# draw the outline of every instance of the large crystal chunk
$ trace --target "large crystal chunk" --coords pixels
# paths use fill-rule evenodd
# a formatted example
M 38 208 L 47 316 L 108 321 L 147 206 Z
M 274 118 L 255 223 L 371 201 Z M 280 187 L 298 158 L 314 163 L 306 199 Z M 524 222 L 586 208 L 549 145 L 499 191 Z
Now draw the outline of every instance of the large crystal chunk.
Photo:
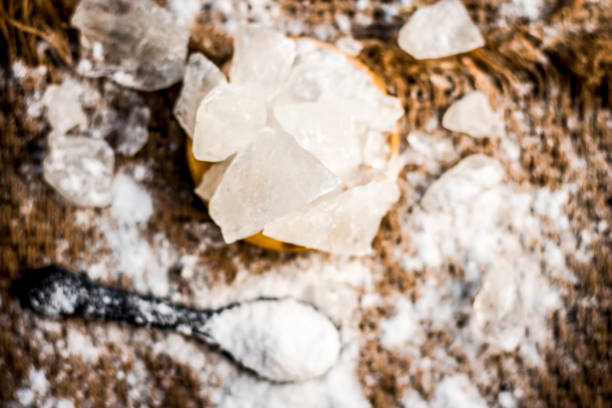
M 341 178 L 358 166 L 361 160 L 360 140 L 356 132 L 355 120 L 352 114 L 337 104 L 327 103 L 300 102 L 294 103 L 277 104 L 274 108 L 274 115 L 282 128 L 294 137 L 300 146 L 312 153 L 329 169 Z
M 295 42 L 281 33 L 261 27 L 247 26 L 238 31 L 234 39 L 234 53 L 230 69 L 229 77 L 232 83 L 255 85 L 267 91 L 272 96 L 278 88 L 286 79 L 290 71 L 296 55 Z
M 474 91 L 469 93 L 451 105 L 445 113 L 443 117 L 442 124 L 445 128 L 452 131 L 466 133 L 473 137 L 477 138 L 498 136 L 503 133 L 503 124 L 497 114 L 493 111 L 485 94 L 479 91 Z
M 124 86 L 146 91 L 151 91 L 165 88 L 177 82 L 182 78 L 189 34 L 189 28 L 180 22 L 168 11 L 152 0 L 81 0 L 72 18 L 72 24 L 80 30 L 81 48 L 86 57 L 79 65 L 80 73 L 87 76 L 107 76 Z
M 326 94 L 331 95 L 335 98 L 357 98 L 361 100 L 365 99 L 361 93 L 365 88 L 377 89 L 373 80 L 365 69 L 360 67 L 356 68 L 355 63 L 344 54 L 329 47 L 322 46 L 314 40 L 301 39 L 296 42 L 297 56 L 282 92 L 289 98 L 306 101 L 317 101 L 321 96 Z
M 398 36 L 398 45 L 405 51 L 417 59 L 439 58 L 467 52 L 480 47 L 484 45 L 484 40 L 476 25 L 471 20 L 461 0 L 441 0 L 432 5 L 420 7 L 409 19 L 407 23 L 400 29 Z
M 485 155 L 480 154 L 476 154 L 467 157 L 445 173 L 429 187 L 421 201 L 421 205 L 428 211 L 447 211 L 460 204 L 465 204 L 484 191 L 498 184 L 503 180 L 505 173 L 504 169 L 498 161 Z
M 210 215 L 221 228 L 225 241 L 230 243 L 258 232 L 269 222 L 290 212 L 304 207 L 318 197 L 332 190 L 338 183 L 337 177 L 326 168 L 310 153 L 299 146 L 292 137 L 275 129 L 268 128 L 259 132 L 255 140 L 243 150 L 239 151 L 225 173 L 209 204 Z
M 266 123 L 267 115 L 265 104 L 250 92 L 250 88 L 241 86 L 221 84 L 210 92 L 201 103 L 197 112 L 194 136 L 193 153 L 196 159 L 204 161 L 222 161 L 250 143 Z
M 174 114 L 178 121 L 189 137 L 193 137 L 195 127 L 197 110 L 201 102 L 207 95 L 212 90 L 220 84 L 227 83 L 225 76 L 214 63 L 209 60 L 201 53 L 194 53 L 189 57 L 184 76 L 180 95 L 174 108 Z
M 43 162 L 43 171 L 44 179 L 68 200 L 76 205 L 102 207 L 110 204 L 112 199 L 112 182 L 114 162 L 114 155 L 112 149 L 104 140 L 94 139 L 86 137 L 66 137 L 55 140 Z
M 48 86 L 43 96 L 43 102 L 46 108 L 46 116 L 55 134 L 62 135 L 75 127 L 81 130 L 86 129 L 88 122 L 80 101 L 81 94 L 84 93 L 80 83 L 71 78 L 67 78 L 59 85 L 52 85 Z
M 378 230 L 379 225 L 382 218 L 399 198 L 399 188 L 394 180 L 385 179 L 371 182 L 365 185 L 354 187 L 342 192 L 334 192 L 318 199 L 304 210 L 299 210 L 266 224 L 263 231 L 264 235 L 286 242 L 339 254 L 363 255 L 371 252 L 371 243 Z
M 204 174 L 200 183 L 195 190 L 195 193 L 203 200 L 207 202 L 211 199 L 222 179 L 227 169 L 235 156 L 230 156 L 229 158 L 221 162 L 214 163 Z

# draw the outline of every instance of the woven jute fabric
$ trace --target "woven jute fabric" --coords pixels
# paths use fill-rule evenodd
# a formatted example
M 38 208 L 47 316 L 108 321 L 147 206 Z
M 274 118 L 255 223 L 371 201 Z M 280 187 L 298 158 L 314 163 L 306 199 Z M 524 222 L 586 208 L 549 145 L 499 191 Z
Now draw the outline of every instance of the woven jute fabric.
M 401 122 L 403 133 L 425 127 L 430 117 L 440 118 L 448 105 L 471 89 L 483 90 L 503 116 L 509 133 L 516 134 L 521 149 L 520 168 L 508 174 L 513 181 L 554 188 L 567 183 L 577 184 L 566 210 L 576 232 L 593 223 L 612 222 L 612 19 L 612 7 L 609 1 L 546 1 L 537 21 L 508 17 L 500 24 L 500 1 L 465 0 L 469 13 L 485 37 L 487 46 L 464 55 L 437 60 L 417 61 L 397 48 L 397 32 L 415 7 L 432 1 L 419 1 L 390 18 L 382 10 L 391 1 L 367 2 L 372 21 L 366 25 L 353 24 L 353 35 L 365 45 L 358 57 L 385 81 L 389 93 L 400 97 L 407 112 Z M 24 311 L 8 294 L 9 283 L 21 269 L 54 262 L 60 249 L 66 264 L 88 258 L 88 245 L 97 239 L 94 231 L 75 226 L 75 209 L 43 181 L 41 164 L 45 154 L 47 127 L 30 123 L 25 95 L 40 84 L 14 80 L 10 67 L 17 59 L 49 67 L 43 82 L 56 82 L 58 70 L 66 70 L 78 50 L 78 37 L 67 25 L 75 2 L 35 2 L 38 9 L 28 14 L 15 9 L 15 1 L 3 1 L 0 28 L 4 31 L 0 96 L 0 300 L 0 403 L 15 399 L 15 392 L 32 367 L 43 367 L 51 383 L 47 390 L 52 396 L 74 398 L 76 405 L 123 406 L 130 388 L 116 373 L 131 364 L 103 356 L 93 368 L 78 358 L 51 358 L 39 351 L 41 343 L 58 344 L 66 334 L 60 331 L 44 339 L 35 339 L 36 316 Z M 612 251 L 610 235 L 599 239 L 592 262 L 586 265 L 571 257 L 566 260 L 578 278 L 564 299 L 566 318 L 553 320 L 554 341 L 544 357 L 545 367 L 535 369 L 524 367 L 524 407 L 605 407 L 612 401 L 612 381 L 609 374 L 612 345 Z M 147 163 L 153 175 L 145 184 L 156 200 L 156 211 L 148 227 L 151 234 L 163 230 L 175 246 L 195 250 L 201 237 L 188 226 L 210 222 L 204 206 L 195 195 L 184 155 L 185 136 L 170 112 L 179 90 L 179 86 L 142 96 L 152 112 L 147 145 L 133 158 L 117 157 L 117 167 L 132 162 Z M 360 355 L 358 376 L 373 407 L 398 407 L 402 389 L 396 378 L 409 363 L 367 341 Z M 199 385 L 188 369 L 171 359 L 142 355 L 153 384 L 148 406 L 206 406 L 210 403 L 194 391 Z M 236 272 L 232 259 L 239 257 L 254 273 L 305 254 L 280 254 L 241 243 L 209 247 L 198 257 L 211 265 L 220 281 L 231 282 Z M 408 290 L 412 278 L 392 255 L 394 249 L 410 238 L 399 229 L 401 215 L 396 207 L 384 220 L 374 244 L 376 257 L 385 268 L 377 288 L 381 294 Z M 287 18 L 298 19 L 308 26 L 334 24 L 339 13 L 352 20 L 356 14 L 355 2 L 343 0 L 313 1 L 281 0 L 281 9 Z M 229 60 L 232 53 L 231 39 L 218 28 L 214 16 L 203 14 L 192 32 L 190 49 L 202 51 L 219 65 Z M 499 140 L 477 139 L 448 133 L 461 158 L 473 153 L 489 153 L 499 148 Z M 584 159 L 588 168 L 579 178 L 568 170 L 568 144 L 575 156 Z M 500 382 L 487 392 L 503 390 L 510 375 L 502 364 L 496 365 Z M 376 328 L 377 315 L 366 315 L 362 323 L 364 334 Z M 402 183 L 403 200 L 409 199 L 411 186 Z M 27 22 L 38 26 L 38 33 L 22 29 Z M 518 121 L 515 111 L 523 111 L 530 119 Z M 109 282 L 130 289 L 130 281 Z

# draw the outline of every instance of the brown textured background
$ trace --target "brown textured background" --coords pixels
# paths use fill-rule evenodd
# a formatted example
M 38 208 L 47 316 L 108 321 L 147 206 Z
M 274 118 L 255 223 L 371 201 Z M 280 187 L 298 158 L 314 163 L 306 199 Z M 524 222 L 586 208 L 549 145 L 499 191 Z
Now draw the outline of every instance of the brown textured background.
M 575 232 L 603 219 L 612 225 L 612 133 L 610 112 L 612 97 L 612 4 L 607 0 L 596 2 L 580 0 L 548 1 L 541 19 L 530 24 L 517 18 L 502 28 L 493 23 L 499 19 L 499 1 L 466 0 L 467 9 L 488 43 L 485 47 L 468 54 L 434 61 L 416 61 L 396 47 L 397 31 L 411 11 L 407 9 L 390 20 L 375 6 L 389 1 L 370 2 L 374 23 L 363 28 L 353 24 L 353 35 L 366 45 L 358 57 L 385 80 L 390 93 L 401 98 L 405 107 L 404 130 L 422 128 L 427 117 L 441 114 L 451 101 L 474 87 L 504 99 L 503 109 L 508 129 L 516 132 L 521 149 L 521 169 L 510 174 L 511 179 L 551 187 L 573 181 L 578 183 L 578 191 L 570 197 L 569 213 Z M 104 357 L 93 369 L 77 359 L 67 361 L 43 357 L 29 336 L 34 318 L 8 297 L 8 284 L 21 268 L 38 266 L 53 261 L 60 240 L 68 241 L 67 258 L 84 258 L 87 231 L 73 227 L 73 208 L 42 181 L 41 168 L 47 128 L 28 122 L 23 94 L 41 85 L 13 79 L 9 64 L 20 58 L 30 65 L 45 64 L 51 69 L 43 81 L 54 82 L 54 69 L 64 68 L 78 57 L 77 33 L 69 28 L 68 20 L 76 1 L 29 0 L 2 0 L 0 11 L 0 133 L 0 404 L 14 399 L 14 392 L 31 366 L 44 366 L 54 395 L 73 397 L 79 389 L 85 397 L 75 399 L 76 406 L 102 406 L 109 401 L 125 401 L 128 386 L 115 377 L 125 363 Z M 612 239 L 607 235 L 598 244 L 592 264 L 584 266 L 570 256 L 567 262 L 579 278 L 566 297 L 567 320 L 553 319 L 554 346 L 545 355 L 546 369 L 530 370 L 517 361 L 526 389 L 523 406 L 578 407 L 606 407 L 612 402 L 612 332 Z M 147 184 L 159 207 L 150 224 L 150 231 L 165 230 L 175 245 L 195 249 L 200 238 L 184 226 L 188 223 L 209 221 L 205 209 L 193 193 L 184 157 L 184 135 L 170 112 L 180 87 L 143 95 L 152 112 L 147 145 L 132 159 L 117 157 L 117 166 L 128 161 L 149 163 L 156 180 Z M 408 363 L 372 342 L 361 351 L 359 375 L 363 385 L 368 373 L 377 373 L 375 383 L 363 387 L 374 407 L 396 407 L 402 388 L 396 377 Z M 148 400 L 150 406 L 207 406 L 209 402 L 194 393 L 198 381 L 180 363 L 143 354 L 159 398 Z M 408 290 L 411 278 L 391 255 L 392 248 L 410 238 L 400 235 L 397 209 L 386 217 L 375 243 L 376 254 L 386 267 L 378 288 L 381 293 Z M 200 255 L 202 260 L 216 266 L 218 278 L 230 283 L 236 271 L 229 260 L 238 256 L 251 263 L 253 273 L 299 255 L 272 253 L 242 243 L 209 249 Z M 334 22 L 337 12 L 354 17 L 353 2 L 346 0 L 281 0 L 284 14 L 314 24 Z M 191 49 L 201 49 L 218 64 L 231 58 L 231 39 L 215 27 L 215 15 L 203 14 L 192 34 Z M 493 150 L 497 142 L 452 135 L 453 142 L 460 156 Z M 569 141 L 577 155 L 588 161 L 588 170 L 579 178 L 568 170 L 568 158 L 561 146 Z M 540 119 L 532 115 L 526 132 L 511 116 L 513 109 L 527 112 L 540 101 L 550 107 Z M 376 329 L 377 316 L 365 315 L 361 327 L 365 333 Z M 429 79 L 432 73 L 445 76 L 450 86 L 443 89 Z M 500 382 L 494 386 L 505 390 L 506 368 L 497 363 Z M 25 199 L 36 197 L 27 216 L 21 210 Z M 522 138 L 528 134 L 540 136 L 541 144 L 528 143 Z M 578 128 L 569 130 L 568 117 L 578 117 Z M 46 50 L 35 47 L 41 38 L 52 46 Z M 405 201 L 411 194 L 410 186 L 402 185 Z M 521 92 L 525 83 L 534 86 L 529 93 Z M 128 288 L 131 282 L 113 282 Z

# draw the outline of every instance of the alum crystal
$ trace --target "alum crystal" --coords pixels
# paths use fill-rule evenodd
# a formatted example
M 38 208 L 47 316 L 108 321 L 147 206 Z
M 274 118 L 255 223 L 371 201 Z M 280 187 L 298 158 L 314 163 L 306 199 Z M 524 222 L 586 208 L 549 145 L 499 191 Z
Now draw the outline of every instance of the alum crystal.
M 489 103 L 488 97 L 483 93 L 479 91 L 472 91 L 452 104 L 445 113 L 443 117 L 442 124 L 446 129 L 457 132 L 465 133 L 475 138 L 500 136 L 503 132 L 503 124 L 498 116 L 492 109 Z
M 176 103 L 174 110 L 174 115 L 189 137 L 193 137 L 195 127 L 197 110 L 200 103 L 208 93 L 218 85 L 227 82 L 225 76 L 214 63 L 209 60 L 202 54 L 198 53 L 194 53 L 190 57 L 186 68 L 180 95 Z
M 112 149 L 104 140 L 94 139 L 86 137 L 63 137 L 55 140 L 43 162 L 43 173 L 44 179 L 68 200 L 73 203 L 82 206 L 103 207 L 109 205 L 112 199 L 112 186 L 114 162 L 114 155 Z
M 428 211 L 446 211 L 458 205 L 464 204 L 469 202 L 482 192 L 498 184 L 502 181 L 505 174 L 504 167 L 496 160 L 483 154 L 475 154 L 465 158 L 452 168 L 447 171 L 428 188 L 421 201 L 423 208 Z
M 417 9 L 407 22 L 400 30 L 398 36 L 398 43 L 401 49 L 417 59 L 441 58 L 470 51 L 484 45 L 484 40 L 476 25 L 471 20 L 461 0 L 441 0 L 430 6 L 424 6 Z
M 269 222 L 290 212 L 304 207 L 318 197 L 332 190 L 338 183 L 337 177 L 322 165 L 319 160 L 298 145 L 292 137 L 280 131 L 272 129 L 264 129 L 258 134 L 253 142 L 237 154 L 225 173 L 209 205 L 211 217 L 221 228 L 225 241 L 230 243 L 257 233 Z
M 95 77 L 100 76 L 108 76 L 121 85 L 145 91 L 152 91 L 168 87 L 182 79 L 189 35 L 189 28 L 181 23 L 168 11 L 152 0 L 81 0 L 72 18 L 72 25 L 80 30 L 81 51 L 88 57 L 79 63 L 79 70 L 83 75 Z
M 209 206 L 210 215 L 221 228 L 225 241 L 232 242 L 262 231 L 270 237 L 309 247 L 342 254 L 364 254 L 370 252 L 370 244 L 384 215 L 399 196 L 396 184 L 398 165 L 390 158 L 389 133 L 396 131 L 396 122 L 405 113 L 401 101 L 386 95 L 366 68 L 339 50 L 311 39 L 292 39 L 268 29 L 249 27 L 239 30 L 234 42 L 235 51 L 227 81 L 219 77 L 216 68 L 207 63 L 216 86 L 208 85 L 209 75 L 205 74 L 198 78 L 188 70 L 181 96 L 189 95 L 189 108 L 174 112 L 181 122 L 200 100 L 195 117 L 192 152 L 196 159 L 213 163 L 195 191 Z M 187 105 L 179 100 L 177 107 Z M 182 123 L 188 132 L 190 126 Z
M 338 254 L 364 255 L 371 252 L 371 242 L 376 234 L 382 218 L 399 198 L 399 188 L 394 180 L 385 179 L 378 181 L 374 181 L 365 185 L 353 187 L 345 191 L 324 196 L 314 202 L 304 210 L 293 212 L 266 225 L 264 229 L 264 235 L 286 242 L 305 246 Z

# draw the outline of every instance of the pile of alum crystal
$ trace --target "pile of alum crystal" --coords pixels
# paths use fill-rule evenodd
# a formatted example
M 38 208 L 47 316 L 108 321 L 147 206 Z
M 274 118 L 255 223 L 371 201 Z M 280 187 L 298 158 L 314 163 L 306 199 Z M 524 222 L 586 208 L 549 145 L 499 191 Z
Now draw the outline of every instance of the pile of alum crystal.
M 327 44 L 304 38 L 293 39 L 275 31 L 250 26 L 239 31 L 234 40 L 234 54 L 229 71 L 229 82 L 214 64 L 198 54 L 192 55 L 186 70 L 183 88 L 174 112 L 189 136 L 193 138 L 193 155 L 197 160 L 215 163 L 205 175 L 196 191 L 209 205 L 210 216 L 219 225 L 227 244 L 263 231 L 265 236 L 286 242 L 339 254 L 365 254 L 371 251 L 371 244 L 382 218 L 400 196 L 396 181 L 399 166 L 391 157 L 388 138 L 404 112 L 399 100 L 387 95 L 377 85 L 370 72 L 351 57 Z

